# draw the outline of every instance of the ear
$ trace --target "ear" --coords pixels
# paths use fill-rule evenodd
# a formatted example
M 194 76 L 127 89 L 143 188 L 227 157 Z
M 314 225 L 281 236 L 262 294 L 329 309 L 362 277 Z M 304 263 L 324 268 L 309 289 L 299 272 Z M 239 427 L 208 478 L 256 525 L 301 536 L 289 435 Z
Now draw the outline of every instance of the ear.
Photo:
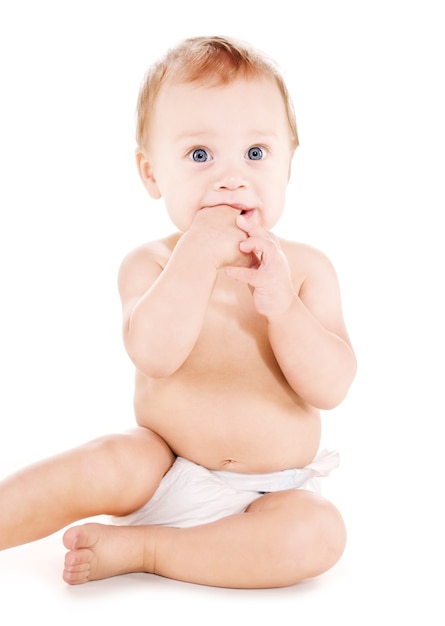
M 154 176 L 152 167 L 145 153 L 141 148 L 137 148 L 135 156 L 138 170 L 140 176 L 143 184 L 149 194 L 153 199 L 157 199 L 161 198 L 161 194 Z

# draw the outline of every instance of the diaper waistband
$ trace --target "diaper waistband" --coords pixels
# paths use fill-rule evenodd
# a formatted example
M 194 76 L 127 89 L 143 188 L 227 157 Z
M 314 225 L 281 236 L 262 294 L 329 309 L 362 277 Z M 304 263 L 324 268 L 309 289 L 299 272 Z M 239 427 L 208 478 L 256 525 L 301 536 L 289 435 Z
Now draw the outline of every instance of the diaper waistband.
M 263 493 L 282 491 L 282 490 L 299 488 L 312 478 L 328 476 L 331 471 L 340 465 L 340 456 L 338 452 L 324 449 L 320 451 L 312 462 L 304 468 L 283 470 L 275 472 L 262 474 L 251 474 L 239 473 L 222 470 L 209 470 L 212 475 L 219 479 L 227 485 L 236 489 Z

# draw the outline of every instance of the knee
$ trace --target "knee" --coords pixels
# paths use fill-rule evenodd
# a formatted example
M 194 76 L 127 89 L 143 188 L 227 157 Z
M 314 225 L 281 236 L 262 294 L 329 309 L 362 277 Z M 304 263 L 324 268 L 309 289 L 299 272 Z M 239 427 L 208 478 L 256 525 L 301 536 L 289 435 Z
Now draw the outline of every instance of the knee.
M 301 580 L 318 576 L 329 570 L 340 560 L 346 545 L 346 528 L 342 517 L 336 507 L 330 503 L 321 499 L 315 500 L 298 522 L 294 525 L 291 542 L 297 578 Z
M 103 505 L 104 510 L 107 514 L 124 515 L 142 506 L 152 495 L 172 463 L 172 454 L 161 439 L 149 431 L 145 432 L 141 431 L 106 435 L 93 440 L 84 446 L 79 469 L 88 480 L 90 492 L 97 495 Z
M 119 476 L 127 462 L 128 452 L 122 435 L 106 435 L 95 439 L 85 445 L 85 453 L 83 456 L 83 470 L 89 474 L 93 484 L 96 478 L 103 482 L 106 477 L 114 483 L 119 479 Z
M 314 542 L 319 541 L 319 561 L 314 563 L 316 571 L 318 568 L 318 573 L 322 573 L 333 567 L 340 559 L 345 549 L 346 543 L 346 529 L 344 521 L 340 513 L 336 507 L 330 503 L 325 502 L 318 518 L 318 524 L 315 524 Z
M 338 510 L 330 503 L 317 494 L 307 491 L 299 490 L 280 494 L 274 494 L 268 503 L 266 499 L 264 505 L 260 506 L 277 516 L 274 536 L 276 557 L 275 564 L 281 572 L 285 585 L 298 583 L 305 579 L 315 577 L 325 572 L 334 566 L 343 554 L 346 543 L 346 532 L 344 522 Z
M 103 435 L 87 444 L 88 450 L 87 461 L 92 471 L 101 473 L 105 469 L 109 471 L 116 470 L 117 474 L 128 468 L 137 465 L 142 472 L 145 467 L 161 466 L 161 471 L 166 471 L 172 464 L 174 456 L 166 444 L 159 436 L 145 428 L 139 428 L 123 433 Z

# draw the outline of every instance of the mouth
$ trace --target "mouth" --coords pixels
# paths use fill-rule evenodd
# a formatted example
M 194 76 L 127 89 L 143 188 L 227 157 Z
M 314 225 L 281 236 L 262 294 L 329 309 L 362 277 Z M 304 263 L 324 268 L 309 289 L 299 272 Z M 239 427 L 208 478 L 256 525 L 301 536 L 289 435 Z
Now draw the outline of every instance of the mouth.
M 240 211 L 240 215 L 244 215 L 245 217 L 249 217 L 253 214 L 254 210 L 250 208 L 243 204 L 239 204 L 235 203 L 228 206 L 230 206 L 234 209 Z
M 240 215 L 244 215 L 246 218 L 250 218 L 253 214 L 254 213 L 254 209 L 242 209 L 240 213 Z
M 223 204 L 232 208 L 240 212 L 240 215 L 244 215 L 248 217 L 254 213 L 254 209 L 246 207 L 247 206 L 243 204 L 233 203 L 220 203 L 221 205 Z M 215 205 L 208 205 L 211 206 L 219 206 L 219 203 Z
M 245 215 L 251 213 L 253 209 L 249 209 L 246 205 L 242 204 L 235 203 L 233 204 L 229 204 L 233 209 L 238 210 L 239 210 L 241 215 Z

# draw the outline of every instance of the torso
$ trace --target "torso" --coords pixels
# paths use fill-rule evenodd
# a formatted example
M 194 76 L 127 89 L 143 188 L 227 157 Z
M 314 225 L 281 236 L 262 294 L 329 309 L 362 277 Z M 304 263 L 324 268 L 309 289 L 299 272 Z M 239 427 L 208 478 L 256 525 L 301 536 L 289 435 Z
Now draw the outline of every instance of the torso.
M 282 469 L 304 467 L 314 458 L 320 442 L 320 413 L 303 402 L 291 389 L 281 372 L 269 345 L 265 319 L 255 312 L 249 288 L 226 277 L 221 273 L 215 286 L 203 329 L 197 343 L 183 366 L 167 379 L 151 379 L 136 371 L 135 410 L 138 424 L 154 430 L 168 443 L 174 453 L 210 469 L 222 469 L 243 472 L 270 472 Z

